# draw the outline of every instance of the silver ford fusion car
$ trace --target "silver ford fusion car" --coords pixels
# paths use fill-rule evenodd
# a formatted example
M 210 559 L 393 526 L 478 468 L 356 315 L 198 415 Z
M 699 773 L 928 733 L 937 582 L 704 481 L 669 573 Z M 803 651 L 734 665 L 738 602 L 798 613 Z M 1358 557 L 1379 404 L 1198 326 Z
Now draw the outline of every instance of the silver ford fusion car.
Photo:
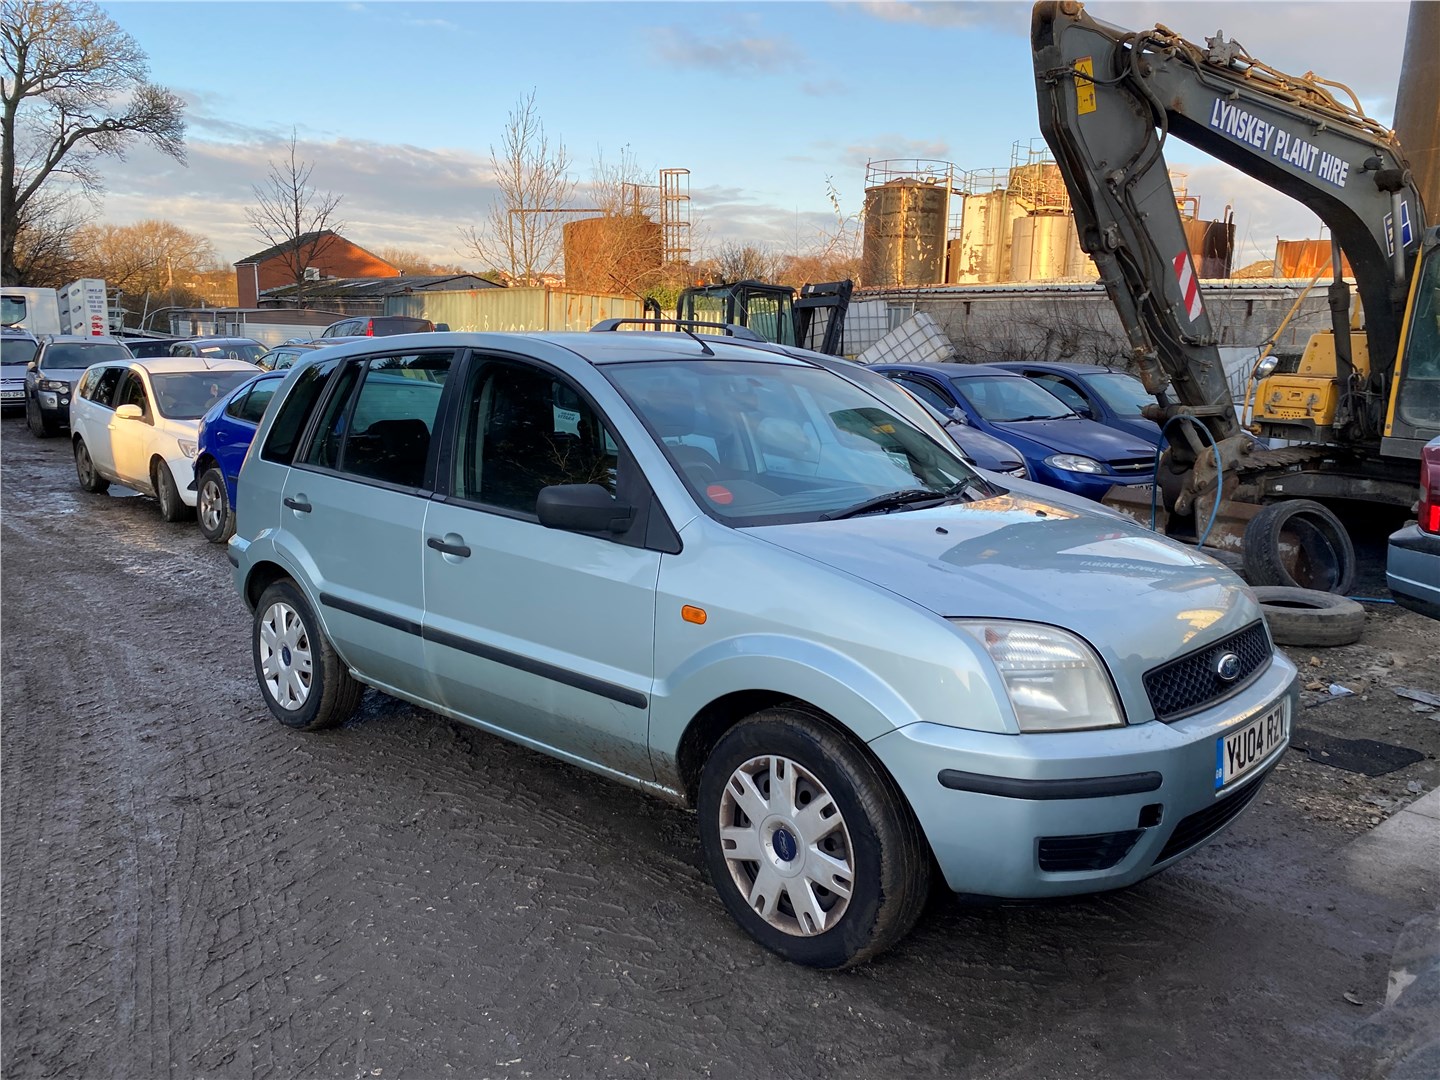
M 776 346 L 675 333 L 610 332 L 570 334 L 427 333 L 354 342 L 298 360 L 262 421 L 237 483 L 237 532 L 228 546 L 238 588 L 253 612 L 253 659 L 261 695 L 281 722 L 308 731 L 342 723 L 368 686 L 695 808 L 705 863 L 726 908 L 755 940 L 793 961 L 828 969 L 861 962 L 901 939 L 921 912 L 934 873 L 956 892 L 1013 899 L 1122 888 L 1162 869 L 1214 836 L 1246 808 L 1288 743 L 1296 669 L 1273 646 L 1252 593 L 1222 565 L 1071 495 L 971 468 L 915 400 L 879 376 L 839 360 Z

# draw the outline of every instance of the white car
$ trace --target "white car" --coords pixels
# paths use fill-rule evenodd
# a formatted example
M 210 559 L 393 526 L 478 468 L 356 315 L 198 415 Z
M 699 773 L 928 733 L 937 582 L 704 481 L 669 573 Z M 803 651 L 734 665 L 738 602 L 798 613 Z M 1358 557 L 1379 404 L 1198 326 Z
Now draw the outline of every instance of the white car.
M 113 482 L 157 497 L 164 520 L 178 521 L 189 515 L 197 501 L 192 481 L 200 418 L 217 400 L 260 371 L 254 364 L 238 360 L 207 360 L 200 357 L 159 357 L 127 361 L 115 360 L 90 366 L 80 379 L 70 405 L 70 428 L 79 483 L 87 492 L 102 493 Z

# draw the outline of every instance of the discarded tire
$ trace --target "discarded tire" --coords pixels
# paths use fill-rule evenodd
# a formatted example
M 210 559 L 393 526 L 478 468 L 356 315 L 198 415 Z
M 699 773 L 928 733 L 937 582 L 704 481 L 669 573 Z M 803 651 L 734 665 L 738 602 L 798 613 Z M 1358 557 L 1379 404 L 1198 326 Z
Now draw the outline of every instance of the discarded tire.
M 1348 593 L 1352 586 L 1355 572 L 1354 550 L 1346 528 L 1330 510 L 1315 501 L 1296 499 L 1265 506 L 1252 520 L 1244 532 L 1244 562 L 1247 580 L 1258 586 L 1278 586 L 1340 594 Z
M 1365 611 L 1359 603 L 1342 596 L 1314 590 L 1279 586 L 1258 586 L 1253 590 L 1259 602 L 1272 637 L 1277 644 L 1297 646 L 1338 646 L 1355 642 L 1361 635 L 1365 620 Z

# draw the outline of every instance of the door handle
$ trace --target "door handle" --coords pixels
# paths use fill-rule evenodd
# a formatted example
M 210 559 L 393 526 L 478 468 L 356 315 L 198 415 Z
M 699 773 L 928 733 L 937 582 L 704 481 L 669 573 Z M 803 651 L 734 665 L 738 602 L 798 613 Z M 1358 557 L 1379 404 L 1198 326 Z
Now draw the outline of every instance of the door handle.
M 282 500 L 284 506 L 298 512 L 307 513 L 311 512 L 313 508 L 311 504 L 302 497 L 287 497 Z
M 452 544 L 436 537 L 429 537 L 426 542 L 428 547 L 446 554 L 468 559 L 471 554 L 471 548 L 464 544 Z

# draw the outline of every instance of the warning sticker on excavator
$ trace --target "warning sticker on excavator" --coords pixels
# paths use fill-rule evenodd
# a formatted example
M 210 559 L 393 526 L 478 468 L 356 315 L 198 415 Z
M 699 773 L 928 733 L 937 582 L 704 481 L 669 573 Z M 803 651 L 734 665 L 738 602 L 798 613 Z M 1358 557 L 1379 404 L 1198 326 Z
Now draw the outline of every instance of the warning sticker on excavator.
M 1203 311 L 1198 284 L 1188 252 L 1182 250 L 1172 261 L 1178 284 L 1187 315 L 1192 322 L 1198 320 Z
M 1077 113 L 1081 115 L 1096 111 L 1096 97 L 1093 79 L 1093 57 L 1086 56 L 1077 59 L 1074 66 L 1077 76 L 1075 80 L 1077 99 Z

